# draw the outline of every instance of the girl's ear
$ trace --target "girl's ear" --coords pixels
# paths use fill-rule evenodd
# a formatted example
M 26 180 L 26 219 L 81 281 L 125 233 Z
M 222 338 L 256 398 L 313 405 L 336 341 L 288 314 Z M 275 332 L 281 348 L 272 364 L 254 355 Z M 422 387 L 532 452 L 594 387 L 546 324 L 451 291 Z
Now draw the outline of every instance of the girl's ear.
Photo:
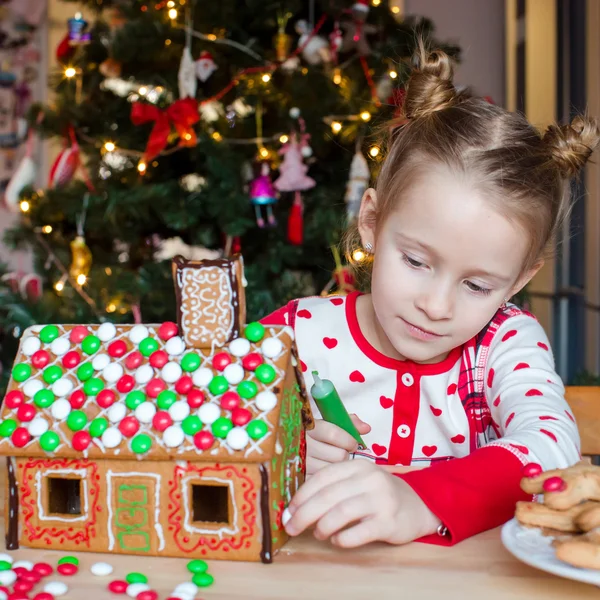
M 525 272 L 521 276 L 514 285 L 510 293 L 510 297 L 515 295 L 525 287 L 538 272 L 543 266 L 545 262 L 543 259 L 541 259 L 535 263 L 532 268 Z
M 369 243 L 374 250 L 375 244 L 375 234 L 377 210 L 377 195 L 375 189 L 369 187 L 364 193 L 361 202 L 358 218 L 358 227 L 363 247 L 366 247 Z

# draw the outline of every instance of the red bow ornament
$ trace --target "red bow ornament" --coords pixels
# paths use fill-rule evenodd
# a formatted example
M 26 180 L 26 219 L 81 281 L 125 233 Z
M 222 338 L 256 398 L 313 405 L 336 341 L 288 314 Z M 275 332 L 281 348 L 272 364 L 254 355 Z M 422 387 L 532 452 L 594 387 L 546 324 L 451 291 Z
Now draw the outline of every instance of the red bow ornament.
M 178 99 L 165 109 L 161 109 L 152 104 L 137 102 L 132 105 L 131 120 L 134 125 L 140 125 L 154 120 L 155 124 L 149 137 L 145 152 L 145 158 L 148 162 L 158 155 L 167 146 L 172 123 L 180 138 L 179 146 L 189 147 L 197 145 L 197 138 L 193 126 L 200 120 L 197 101 L 191 98 Z

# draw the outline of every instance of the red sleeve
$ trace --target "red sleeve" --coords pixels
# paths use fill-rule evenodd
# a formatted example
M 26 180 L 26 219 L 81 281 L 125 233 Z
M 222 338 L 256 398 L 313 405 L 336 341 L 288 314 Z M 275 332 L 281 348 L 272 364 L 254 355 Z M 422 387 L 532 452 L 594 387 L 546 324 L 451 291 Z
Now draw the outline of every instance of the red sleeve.
M 287 304 L 261 319 L 260 322 L 264 325 L 290 325 L 294 330 L 295 320 L 295 316 L 298 303 L 298 300 L 292 300 Z
M 520 500 L 532 500 L 531 496 L 524 493 L 520 488 L 522 462 L 508 450 L 501 447 L 482 447 L 466 457 L 432 465 L 431 467 L 397 475 L 409 484 L 431 511 L 448 528 L 448 534 L 442 537 L 436 534 L 425 536 L 416 541 L 444 545 L 453 545 L 476 534 L 498 526 L 514 517 L 516 502 Z

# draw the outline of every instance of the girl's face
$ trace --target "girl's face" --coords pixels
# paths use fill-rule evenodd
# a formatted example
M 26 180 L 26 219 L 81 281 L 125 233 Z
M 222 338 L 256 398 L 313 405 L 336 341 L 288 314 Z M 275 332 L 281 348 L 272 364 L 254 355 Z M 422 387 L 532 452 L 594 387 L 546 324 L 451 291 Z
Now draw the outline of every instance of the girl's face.
M 373 189 L 367 192 L 363 201 L 359 226 L 363 243 L 371 242 L 375 248 L 372 281 L 373 329 L 386 354 L 419 362 L 439 362 L 453 349 L 462 345 L 482 330 L 505 299 L 510 297 L 526 284 L 540 266 L 523 276 L 521 270 L 526 257 L 528 241 L 524 231 L 501 215 L 463 178 L 458 178 L 442 166 L 430 172 L 409 188 L 396 209 L 377 230 L 367 224 L 366 216 L 377 202 Z

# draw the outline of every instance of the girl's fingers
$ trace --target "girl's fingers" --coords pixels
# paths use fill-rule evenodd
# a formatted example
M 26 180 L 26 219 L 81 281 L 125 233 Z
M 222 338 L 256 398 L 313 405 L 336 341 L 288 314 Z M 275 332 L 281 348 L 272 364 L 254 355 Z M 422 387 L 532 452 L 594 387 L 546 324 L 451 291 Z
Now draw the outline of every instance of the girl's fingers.
M 372 515 L 374 508 L 372 500 L 367 494 L 363 493 L 346 499 L 332 507 L 317 523 L 314 534 L 317 539 L 324 540 L 329 538 L 351 524 L 364 519 Z
M 363 520 L 355 525 L 337 533 L 332 536 L 331 541 L 335 546 L 346 548 L 353 548 L 377 541 L 385 539 L 385 532 L 381 530 L 378 520 L 372 516 Z
M 315 441 L 307 446 L 307 453 L 309 457 L 313 457 L 328 463 L 336 463 L 348 460 L 349 456 L 347 451 L 339 447 L 324 443 Z
M 322 421 L 318 421 L 314 429 L 308 432 L 308 437 L 316 441 L 338 447 L 348 452 L 353 452 L 357 449 L 358 443 L 351 435 L 336 425 Z

